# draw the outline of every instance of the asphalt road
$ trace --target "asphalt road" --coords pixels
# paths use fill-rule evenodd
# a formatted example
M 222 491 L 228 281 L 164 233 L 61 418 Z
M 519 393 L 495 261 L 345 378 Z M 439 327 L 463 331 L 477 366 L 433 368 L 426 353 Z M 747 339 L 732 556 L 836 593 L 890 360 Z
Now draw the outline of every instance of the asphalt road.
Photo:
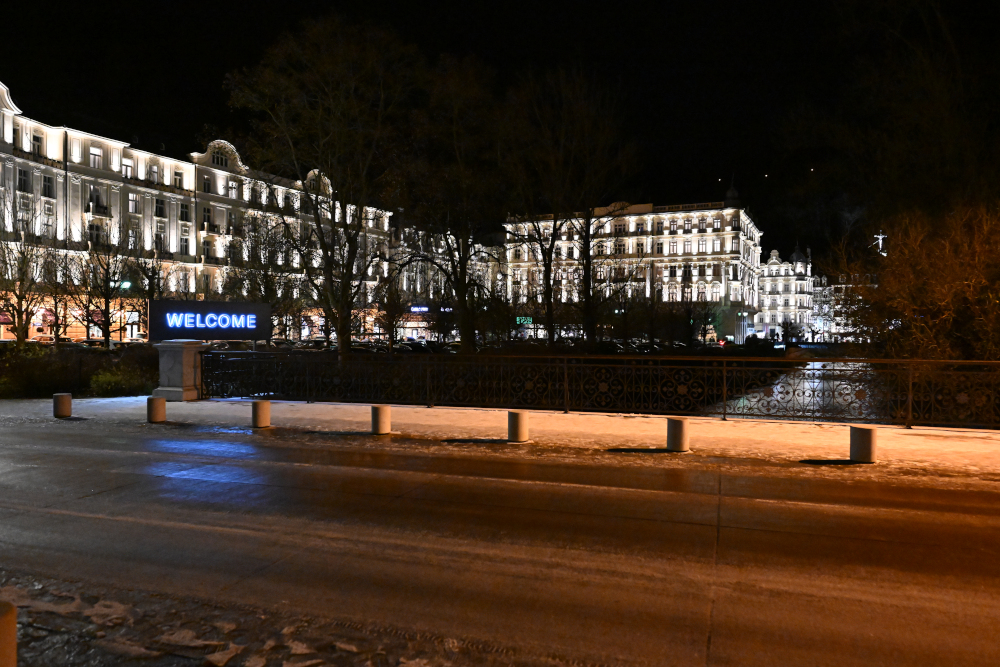
M 79 421 L 47 425 L 11 425 L 0 434 L 0 562 L 5 568 L 144 590 L 298 611 L 510 646 L 524 656 L 617 665 L 1000 665 L 1000 494 L 864 482 L 798 479 L 764 467 L 700 464 L 678 469 L 609 468 L 379 453 L 365 437 L 342 438 L 333 450 L 296 445 L 294 439 L 156 426 L 105 432 Z

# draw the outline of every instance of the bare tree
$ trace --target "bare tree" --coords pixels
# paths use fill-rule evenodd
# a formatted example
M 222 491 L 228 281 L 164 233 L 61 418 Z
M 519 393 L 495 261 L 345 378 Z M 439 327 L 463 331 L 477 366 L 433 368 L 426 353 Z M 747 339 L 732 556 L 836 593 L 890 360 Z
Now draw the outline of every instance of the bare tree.
M 300 327 L 305 298 L 303 271 L 297 264 L 296 242 L 289 237 L 289 230 L 279 217 L 268 215 L 253 215 L 244 219 L 241 238 L 235 241 L 235 245 L 230 252 L 230 264 L 223 279 L 222 292 L 227 295 L 270 304 L 272 315 L 272 332 L 288 337 L 289 322 L 295 328 Z
M 109 347 L 112 334 L 122 331 L 122 325 L 113 317 L 122 309 L 130 294 L 130 278 L 133 274 L 135 258 L 141 254 L 141 245 L 136 236 L 119 218 L 108 217 L 102 222 L 91 221 L 89 228 L 89 252 L 76 256 L 73 268 L 78 288 L 70 293 L 70 302 L 84 314 L 84 321 L 88 328 L 95 327 L 100 329 L 105 346 Z
M 18 345 L 23 345 L 28 336 L 33 316 L 44 303 L 44 295 L 41 289 L 43 264 L 46 257 L 49 240 L 42 233 L 46 219 L 41 200 L 31 192 L 30 172 L 25 179 L 19 176 L 17 188 L 9 187 L 0 189 L 0 264 L 0 309 L 8 315 L 12 321 Z
M 362 297 L 369 268 L 379 262 L 381 248 L 372 233 L 376 225 L 388 226 L 378 206 L 380 198 L 395 187 L 389 175 L 415 83 L 419 55 L 384 30 L 332 18 L 307 26 L 300 34 L 287 36 L 267 52 L 260 66 L 230 76 L 231 104 L 254 113 L 254 130 L 249 141 L 249 156 L 261 170 L 298 180 L 302 186 L 300 210 L 312 220 L 291 233 L 302 259 L 306 277 L 328 319 L 336 319 L 341 353 L 349 352 L 352 327 L 352 310 Z
M 398 270 L 393 270 L 379 281 L 375 291 L 375 300 L 378 310 L 376 317 L 376 323 L 385 334 L 390 353 L 394 351 L 398 329 L 404 318 L 410 311 L 410 302 L 401 288 Z
M 406 184 L 407 214 L 420 230 L 426 232 L 409 252 L 406 261 L 418 260 L 434 267 L 442 279 L 459 333 L 463 352 L 475 351 L 478 311 L 476 306 L 489 286 L 488 267 L 496 262 L 497 250 L 490 243 L 499 242 L 498 231 L 504 218 L 497 158 L 499 136 L 497 132 L 497 105 L 490 88 L 490 74 L 473 60 L 458 61 L 445 58 L 431 74 L 427 104 L 417 114 L 405 171 L 400 180 Z
M 617 205 L 603 209 L 594 208 L 601 203 L 615 200 L 624 186 L 634 163 L 634 151 L 622 137 L 616 96 L 578 71 L 555 70 L 544 76 L 529 76 L 512 93 L 507 111 L 507 149 L 503 154 L 518 220 L 524 222 L 526 239 L 537 249 L 542 268 L 539 285 L 545 308 L 550 341 L 554 340 L 554 311 L 552 283 L 557 244 L 562 241 L 571 241 L 580 262 L 579 290 L 584 334 L 588 342 L 596 341 L 598 304 L 595 300 L 594 247 L 603 226 L 627 205 Z M 546 215 L 552 216 L 548 222 L 541 219 Z

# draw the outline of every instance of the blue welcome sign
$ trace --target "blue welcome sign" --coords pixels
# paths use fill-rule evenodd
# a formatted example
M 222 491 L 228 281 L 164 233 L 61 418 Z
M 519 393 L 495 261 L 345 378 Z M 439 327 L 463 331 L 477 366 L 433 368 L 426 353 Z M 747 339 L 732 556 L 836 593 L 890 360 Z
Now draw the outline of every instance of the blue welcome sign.
M 149 340 L 185 339 L 204 340 L 265 340 L 271 337 L 270 305 L 265 303 L 157 300 L 152 300 L 149 309 Z

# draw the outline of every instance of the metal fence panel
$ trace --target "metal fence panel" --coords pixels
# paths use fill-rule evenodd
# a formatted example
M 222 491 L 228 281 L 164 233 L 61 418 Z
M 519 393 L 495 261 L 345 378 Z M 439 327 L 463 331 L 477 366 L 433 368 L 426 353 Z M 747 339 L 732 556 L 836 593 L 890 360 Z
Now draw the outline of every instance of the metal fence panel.
M 210 397 L 269 397 L 273 399 L 613 412 L 904 424 L 929 424 L 997 427 L 1000 423 L 1000 403 L 996 399 L 1000 373 L 1000 362 L 938 362 L 852 359 L 820 360 L 614 356 L 610 357 L 473 356 L 364 354 L 341 360 L 335 353 L 207 352 L 203 356 L 203 393 Z

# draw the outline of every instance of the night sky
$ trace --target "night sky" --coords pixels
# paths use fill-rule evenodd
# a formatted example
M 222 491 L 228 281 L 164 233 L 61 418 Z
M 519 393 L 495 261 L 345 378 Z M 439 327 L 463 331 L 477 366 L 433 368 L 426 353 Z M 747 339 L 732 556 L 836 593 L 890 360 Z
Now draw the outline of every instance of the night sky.
M 180 157 L 198 149 L 207 127 L 240 130 L 243 120 L 229 110 L 222 84 L 226 72 L 257 63 L 265 48 L 282 32 L 331 11 L 391 27 L 433 59 L 437 54 L 475 55 L 497 71 L 499 82 L 510 81 L 527 68 L 541 69 L 556 64 L 581 65 L 622 92 L 628 131 L 641 147 L 642 165 L 634 184 L 622 195 L 635 202 L 684 203 L 721 200 L 731 178 L 765 234 L 763 246 L 789 253 L 797 237 L 807 243 L 819 233 L 796 225 L 782 206 L 786 190 L 811 173 L 809 160 L 784 150 L 783 131 L 790 113 L 804 105 L 836 108 L 854 56 L 841 39 L 836 3 L 821 0 L 777 2 L 717 1 L 640 3 L 448 2 L 381 1 L 326 2 L 299 0 L 287 3 L 251 2 L 81 3 L 44 14 L 25 2 L 4 10 L 7 36 L 25 43 L 8 45 L 0 76 L 26 115 L 56 125 L 64 124 L 132 142 L 139 147 Z M 991 22 L 967 11 L 957 17 L 985 30 Z

